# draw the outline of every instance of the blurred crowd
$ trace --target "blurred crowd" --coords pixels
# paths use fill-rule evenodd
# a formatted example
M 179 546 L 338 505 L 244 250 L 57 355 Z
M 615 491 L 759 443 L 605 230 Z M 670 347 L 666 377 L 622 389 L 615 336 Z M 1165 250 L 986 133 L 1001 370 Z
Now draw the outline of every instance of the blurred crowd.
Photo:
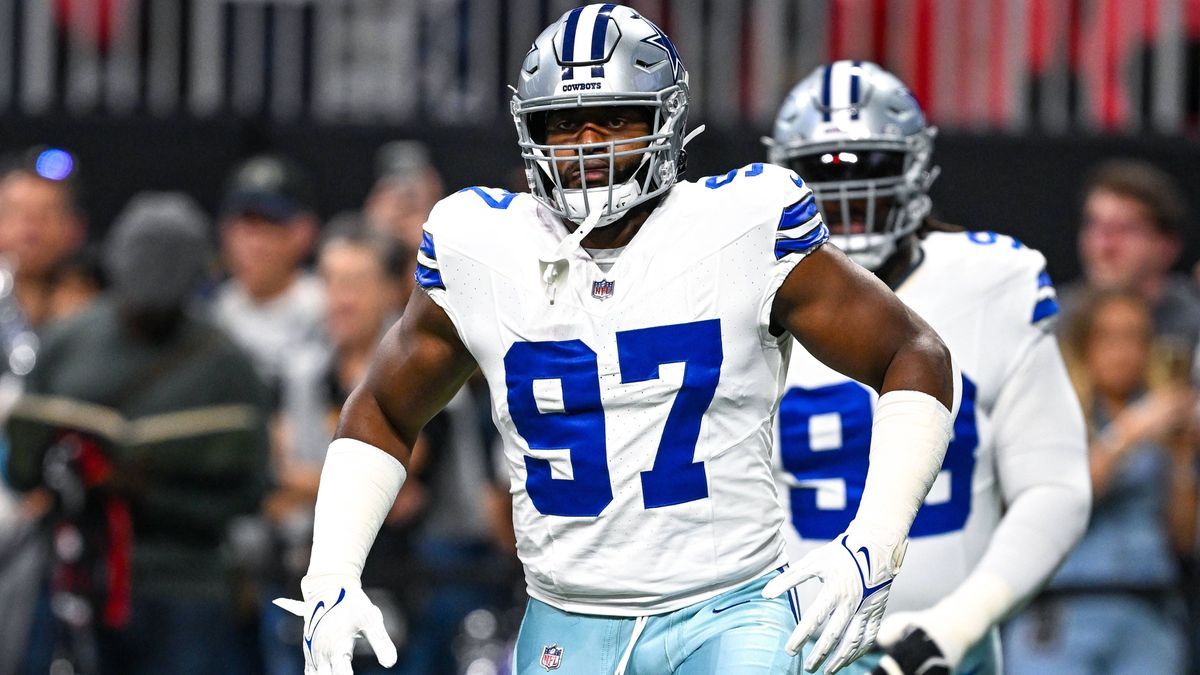
M 1195 569 L 1197 524 L 1197 451 L 1200 447 L 1194 362 L 1200 330 L 1200 299 L 1195 279 L 1171 271 L 1178 261 L 1189 225 L 1185 199 L 1171 177 L 1147 163 L 1113 160 L 1094 169 L 1083 196 L 1078 246 L 1083 278 L 1062 288 L 1063 319 L 1059 327 L 1060 342 L 1087 421 L 1093 508 L 1088 531 L 1039 597 L 1007 626 L 1005 644 L 1006 667 L 1015 673 L 1144 673 L 1147 664 L 1133 654 L 1154 654 L 1162 672 L 1197 672 L 1198 594 Z
M 8 422 L 0 539 L 0 601 L 9 607 L 0 630 L 0 672 L 175 673 L 194 672 L 297 673 L 302 670 L 301 623 L 271 604 L 271 598 L 293 595 L 308 565 L 312 515 L 323 458 L 345 399 L 364 375 L 378 341 L 401 314 L 411 292 L 422 223 L 444 189 L 423 145 L 399 141 L 379 149 L 377 181 L 357 211 L 319 222 L 305 170 L 283 156 L 252 156 L 232 170 L 214 222 L 184 193 L 142 193 L 132 199 L 101 241 L 89 244 L 77 194 L 83 183 L 70 152 L 40 147 L 8 158 L 0 171 L 0 325 L 10 362 L 32 350 L 37 364 L 10 363 L 4 409 Z M 507 486 L 497 480 L 492 460 L 493 433 L 480 386 L 472 386 L 426 427 L 407 484 L 380 535 L 363 580 L 404 654 L 396 673 L 458 673 L 472 661 L 500 661 L 498 649 L 523 591 L 508 517 Z
M 324 454 L 345 399 L 363 377 L 376 345 L 401 314 L 411 292 L 422 223 L 445 189 L 424 145 L 400 140 L 379 149 L 376 182 L 358 210 L 320 221 L 304 168 L 281 156 L 255 156 L 232 168 L 218 212 L 210 216 L 184 193 L 142 193 L 133 198 L 100 242 L 89 236 L 78 193 L 86 183 L 69 151 L 42 147 L 11 155 L 0 168 L 0 346 L 6 361 L 0 381 L 0 415 L 6 418 L 0 498 L 0 673 L 300 673 L 301 624 L 270 601 L 295 595 L 308 563 L 312 516 Z M 1088 420 L 1095 508 L 1088 533 L 1043 594 L 1007 626 L 1006 656 L 1012 672 L 1141 672 L 1123 659 L 1122 641 L 1152 642 L 1184 672 L 1200 653 L 1200 591 L 1194 566 L 1197 538 L 1197 343 L 1200 338 L 1200 286 L 1176 268 L 1192 223 L 1178 185 L 1151 164 L 1118 159 L 1096 167 L 1081 198 L 1078 250 L 1085 277 L 1062 287 L 1061 341 Z M 507 477 L 498 471 L 484 383 L 475 380 L 424 430 L 402 489 L 364 571 L 364 585 L 401 649 L 399 673 L 499 673 L 525 597 L 511 527 Z M 363 659 L 354 672 L 373 673 L 374 660 Z

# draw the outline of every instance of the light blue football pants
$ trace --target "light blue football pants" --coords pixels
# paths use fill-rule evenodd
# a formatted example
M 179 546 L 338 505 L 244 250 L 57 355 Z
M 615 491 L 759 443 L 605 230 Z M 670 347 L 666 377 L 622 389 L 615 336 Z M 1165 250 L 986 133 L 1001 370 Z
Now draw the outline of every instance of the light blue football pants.
M 635 637 L 636 619 L 567 613 L 532 598 L 529 602 L 515 648 L 514 669 L 515 674 L 610 675 L 617 669 L 632 639 L 634 646 L 625 671 L 627 675 L 750 675 L 801 674 L 801 660 L 784 652 L 785 641 L 797 625 L 798 614 L 790 593 L 768 600 L 760 595 L 768 580 L 780 574 L 778 570 L 708 600 L 671 612 L 646 618 Z

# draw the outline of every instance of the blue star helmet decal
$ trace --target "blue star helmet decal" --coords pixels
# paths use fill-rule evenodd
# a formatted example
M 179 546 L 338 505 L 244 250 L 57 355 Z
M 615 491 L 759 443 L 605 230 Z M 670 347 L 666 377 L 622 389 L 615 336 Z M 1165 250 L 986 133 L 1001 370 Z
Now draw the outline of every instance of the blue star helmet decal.
M 671 65 L 673 75 L 675 79 L 679 79 L 682 68 L 682 63 L 675 46 L 666 34 L 650 21 L 645 21 L 654 30 L 655 35 L 643 39 L 641 42 L 652 45 L 662 50 L 666 53 Z

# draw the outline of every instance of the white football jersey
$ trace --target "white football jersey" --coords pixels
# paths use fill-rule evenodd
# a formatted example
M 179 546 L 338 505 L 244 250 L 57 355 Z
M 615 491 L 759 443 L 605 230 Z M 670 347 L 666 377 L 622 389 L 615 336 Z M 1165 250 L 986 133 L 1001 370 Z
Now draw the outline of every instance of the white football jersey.
M 568 229 L 528 195 L 470 187 L 440 202 L 431 214 L 418 258 L 418 282 L 447 313 L 489 383 L 494 421 L 501 435 L 510 476 L 517 541 L 530 596 L 567 611 L 625 616 L 667 612 L 716 595 L 781 565 L 786 560 L 781 530 L 785 517 L 776 494 L 771 458 L 772 420 L 782 388 L 790 341 L 769 335 L 770 308 L 776 291 L 794 265 L 829 236 L 807 188 L 790 170 L 757 163 L 724 175 L 673 186 L 606 273 L 583 248 L 570 253 L 568 276 L 550 301 L 539 267 L 539 256 L 550 257 Z
M 961 583 L 983 554 L 1003 511 L 996 462 L 992 410 L 1007 379 L 1057 314 L 1056 298 L 1041 254 L 1008 237 L 988 232 L 931 233 L 920 243 L 924 257 L 895 293 L 942 336 L 962 371 L 963 397 L 942 469 L 915 520 L 902 570 L 892 586 L 888 612 L 928 608 Z M 873 411 L 877 396 L 873 390 L 827 368 L 798 345 L 794 348 L 777 422 L 776 460 L 781 492 L 792 525 L 786 529 L 789 557 L 794 561 L 840 534 L 854 517 L 861 498 L 867 470 Z M 812 600 L 817 589 L 814 583 L 800 588 L 802 607 Z

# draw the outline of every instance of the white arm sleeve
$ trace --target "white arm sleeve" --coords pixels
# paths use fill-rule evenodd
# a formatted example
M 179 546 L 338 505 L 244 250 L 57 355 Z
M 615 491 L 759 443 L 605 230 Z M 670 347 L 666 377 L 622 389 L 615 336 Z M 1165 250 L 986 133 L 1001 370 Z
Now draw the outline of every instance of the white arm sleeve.
M 942 465 L 952 431 L 953 413 L 935 398 L 923 392 L 911 391 L 890 391 L 880 396 L 875 409 L 867 473 L 862 499 L 854 520 L 847 530 L 864 529 L 880 533 L 886 542 L 899 546 L 907 536 L 914 519 Z M 954 391 L 952 408 L 956 413 L 961 397 L 961 380 L 956 364 L 953 368 Z
M 993 409 L 998 475 L 1007 509 L 976 568 L 953 593 L 939 603 L 938 611 L 951 613 L 959 630 L 970 637 L 968 643 L 980 638 L 990 627 L 1014 611 L 1045 584 L 1086 529 L 1091 503 L 1085 423 L 1054 337 L 1045 334 L 1037 339 L 1007 380 Z
M 330 444 L 322 471 L 314 515 L 314 538 L 308 573 L 309 579 L 326 575 L 342 575 L 359 579 L 367 556 L 380 527 L 389 512 L 406 477 L 406 470 L 395 457 L 369 444 L 349 438 L 338 438 Z

